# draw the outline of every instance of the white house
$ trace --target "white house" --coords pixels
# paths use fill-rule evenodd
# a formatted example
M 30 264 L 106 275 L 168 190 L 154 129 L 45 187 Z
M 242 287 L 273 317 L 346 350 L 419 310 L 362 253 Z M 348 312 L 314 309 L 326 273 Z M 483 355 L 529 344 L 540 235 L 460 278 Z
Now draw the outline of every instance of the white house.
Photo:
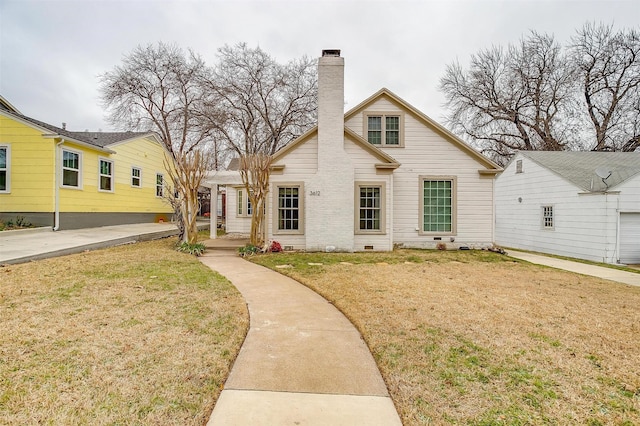
M 276 153 L 274 157 L 270 182 L 270 194 L 266 209 L 266 240 L 277 240 L 285 248 L 313 251 L 390 251 L 394 246 L 432 248 L 441 243 L 450 248 L 490 246 L 494 238 L 494 177 L 501 169 L 434 121 L 388 90 L 382 89 L 344 114 L 344 61 L 338 50 L 327 50 L 318 61 L 318 125 Z M 231 186 L 228 177 L 210 177 L 210 185 L 227 183 L 227 232 L 249 232 L 251 209 L 245 189 L 238 185 Z
M 608 152 L 518 152 L 496 180 L 496 243 L 506 247 L 529 250 L 609 263 L 640 264 L 640 153 Z

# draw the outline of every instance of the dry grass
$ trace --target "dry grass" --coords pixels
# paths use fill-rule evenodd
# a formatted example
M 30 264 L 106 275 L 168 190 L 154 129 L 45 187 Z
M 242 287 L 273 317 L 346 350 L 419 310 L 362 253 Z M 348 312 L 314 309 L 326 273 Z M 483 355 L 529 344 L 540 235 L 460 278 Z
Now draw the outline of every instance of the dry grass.
M 237 290 L 226 280 L 203 265 L 195 257 L 174 251 L 175 238 L 136 244 L 24 264 L 0 267 L 0 321 L 2 328 L 0 339 L 0 424 L 125 424 L 200 425 L 206 422 L 246 332 L 248 324 L 246 307 Z
M 265 265 L 290 264 L 295 268 L 277 270 L 301 281 L 331 301 L 349 317 L 362 333 L 376 359 L 405 425 L 424 424 L 520 425 L 533 424 L 640 424 L 640 289 L 597 279 L 514 261 L 506 257 L 483 252 L 443 252 L 402 250 L 389 254 L 307 254 L 258 256 L 254 260 Z M 308 266 L 308 262 L 322 262 L 325 266 Z

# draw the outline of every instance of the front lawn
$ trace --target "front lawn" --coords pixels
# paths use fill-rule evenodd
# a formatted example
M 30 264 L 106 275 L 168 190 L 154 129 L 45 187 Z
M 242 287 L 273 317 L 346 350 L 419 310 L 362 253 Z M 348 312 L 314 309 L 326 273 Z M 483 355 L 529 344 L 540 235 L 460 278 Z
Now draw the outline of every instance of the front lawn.
M 207 421 L 248 328 L 248 314 L 243 300 L 236 289 L 225 279 L 200 263 L 195 257 L 174 251 L 175 238 L 135 244 L 0 268 L 0 424 L 80 424 L 103 425 L 127 424 L 202 425 Z
M 376 360 L 405 425 L 434 424 L 507 425 L 547 424 L 627 425 L 640 424 L 640 288 L 633 287 L 516 261 L 501 255 L 482 251 L 454 252 L 401 250 L 391 253 L 333 254 L 277 254 L 254 256 L 252 260 L 299 280 L 325 297 L 343 311 L 362 333 Z M 286 269 L 275 265 L 290 265 Z

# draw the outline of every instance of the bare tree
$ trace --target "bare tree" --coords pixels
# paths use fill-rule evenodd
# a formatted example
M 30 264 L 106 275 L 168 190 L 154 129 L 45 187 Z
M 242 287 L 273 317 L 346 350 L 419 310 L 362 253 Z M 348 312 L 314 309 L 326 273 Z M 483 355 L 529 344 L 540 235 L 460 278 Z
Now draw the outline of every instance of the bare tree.
M 179 47 L 160 43 L 156 46 L 138 47 L 124 57 L 122 64 L 101 76 L 101 98 L 108 112 L 110 123 L 128 130 L 134 129 L 155 131 L 161 138 L 169 155 L 168 168 L 174 188 L 166 193 L 175 194 L 178 203 L 172 202 L 177 214 L 182 215 L 177 226 L 185 226 L 181 231 L 184 242 L 193 243 L 197 242 L 197 230 L 194 225 L 198 207 L 197 190 L 201 182 L 203 173 L 209 165 L 202 161 L 207 142 L 212 141 L 209 129 L 202 126 L 201 114 L 205 95 L 201 82 L 207 70 L 203 61 L 191 51 L 186 55 Z
M 586 23 L 574 36 L 570 47 L 574 62 L 580 71 L 586 112 L 592 125 L 595 144 L 592 149 L 596 151 L 633 151 L 640 147 L 640 30 L 631 29 L 615 32 L 612 25 Z
M 317 104 L 317 71 L 314 60 L 304 57 L 281 65 L 260 48 L 250 49 L 243 43 L 233 47 L 227 46 L 219 49 L 219 62 L 205 81 L 205 86 L 211 96 L 207 104 L 209 113 L 204 115 L 217 138 L 225 142 L 231 151 L 241 158 L 241 176 L 253 207 L 251 232 L 251 243 L 257 245 L 263 244 L 263 218 L 270 174 L 271 155 L 315 124 Z
M 571 122 L 566 120 L 573 104 L 572 89 L 575 79 L 573 70 L 566 66 L 566 60 L 561 49 L 552 36 L 532 32 L 517 45 L 509 45 L 506 50 L 500 47 L 483 50 L 472 56 L 469 69 L 464 71 L 458 62 L 448 66 L 440 86 L 446 97 L 450 113 L 447 120 L 452 129 L 479 144 L 479 149 L 501 163 L 516 150 L 563 150 L 573 144 Z

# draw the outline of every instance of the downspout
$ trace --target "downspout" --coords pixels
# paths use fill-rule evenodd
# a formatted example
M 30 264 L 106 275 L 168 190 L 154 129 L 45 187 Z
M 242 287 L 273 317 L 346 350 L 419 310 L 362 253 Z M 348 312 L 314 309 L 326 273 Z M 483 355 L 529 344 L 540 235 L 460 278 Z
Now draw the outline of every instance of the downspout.
M 54 231 L 58 231 L 60 226 L 60 183 L 59 181 L 61 173 L 59 173 L 60 157 L 60 146 L 64 143 L 64 139 L 60 139 L 60 141 L 56 143 L 55 151 L 54 172 L 54 227 L 51 229 Z

